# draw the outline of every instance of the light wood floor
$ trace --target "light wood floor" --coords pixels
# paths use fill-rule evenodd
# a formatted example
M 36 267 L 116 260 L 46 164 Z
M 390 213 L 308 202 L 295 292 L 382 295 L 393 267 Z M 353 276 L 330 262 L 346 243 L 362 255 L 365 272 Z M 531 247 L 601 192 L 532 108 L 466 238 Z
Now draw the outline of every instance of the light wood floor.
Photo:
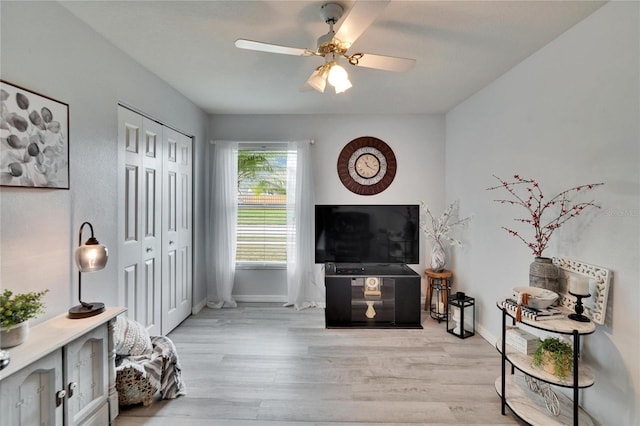
M 188 319 L 168 336 L 176 343 L 188 395 L 172 400 L 157 400 L 149 407 L 121 408 L 116 426 L 161 425 L 280 425 L 367 424 L 476 425 L 519 424 L 513 415 L 500 415 L 500 401 L 494 389 L 494 382 L 500 371 L 500 357 L 495 349 L 478 335 L 462 340 L 446 332 L 444 323 L 439 323 L 423 313 L 423 330 L 379 329 L 325 329 L 323 309 L 296 310 L 275 304 L 242 303 L 237 309 L 206 309 Z

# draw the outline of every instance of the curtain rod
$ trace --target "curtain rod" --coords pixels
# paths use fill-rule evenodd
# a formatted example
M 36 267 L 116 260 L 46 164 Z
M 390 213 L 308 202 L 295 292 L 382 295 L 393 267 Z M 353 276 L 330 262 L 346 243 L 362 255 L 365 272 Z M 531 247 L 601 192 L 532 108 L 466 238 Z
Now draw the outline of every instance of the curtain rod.
M 225 143 L 232 142 L 239 143 L 256 145 L 265 144 L 282 144 L 292 142 L 297 142 L 295 141 L 257 141 L 235 140 L 210 140 L 210 142 L 209 143 L 214 145 L 217 143 Z M 315 140 L 311 139 L 309 140 L 302 140 L 304 141 L 308 141 L 311 145 L 315 145 Z

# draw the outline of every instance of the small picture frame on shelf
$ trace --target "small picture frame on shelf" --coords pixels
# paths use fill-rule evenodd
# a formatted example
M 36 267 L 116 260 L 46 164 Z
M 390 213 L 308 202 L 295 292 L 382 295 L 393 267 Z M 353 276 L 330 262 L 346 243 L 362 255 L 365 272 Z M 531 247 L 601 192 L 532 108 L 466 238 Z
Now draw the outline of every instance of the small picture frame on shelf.
M 69 189 L 69 105 L 65 103 L 0 79 L 0 104 L 1 108 L 0 121 L 0 186 L 62 189 Z

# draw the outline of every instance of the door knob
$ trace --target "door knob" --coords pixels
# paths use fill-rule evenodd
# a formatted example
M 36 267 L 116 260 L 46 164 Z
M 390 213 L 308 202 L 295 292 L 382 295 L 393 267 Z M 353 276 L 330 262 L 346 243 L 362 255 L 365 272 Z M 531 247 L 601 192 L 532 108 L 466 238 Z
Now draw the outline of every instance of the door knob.
M 74 394 L 74 392 L 77 388 L 77 383 L 73 382 L 71 382 L 68 387 L 68 397 L 71 398 Z
M 56 394 L 56 406 L 60 406 L 62 404 L 63 400 L 66 396 L 66 392 L 63 388 L 63 390 L 59 390 Z

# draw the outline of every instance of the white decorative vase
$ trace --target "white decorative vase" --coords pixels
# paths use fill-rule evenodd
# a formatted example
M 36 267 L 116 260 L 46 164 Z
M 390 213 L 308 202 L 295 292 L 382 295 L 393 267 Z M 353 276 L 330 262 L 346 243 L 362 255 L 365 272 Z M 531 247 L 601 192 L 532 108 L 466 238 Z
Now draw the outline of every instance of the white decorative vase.
M 431 250 L 431 269 L 436 272 L 440 272 L 444 270 L 446 262 L 446 257 L 444 249 L 440 241 L 435 240 L 433 244 Z
M 24 321 L 14 326 L 9 330 L 5 328 L 0 328 L 0 348 L 9 348 L 20 345 L 27 339 L 29 332 L 29 321 Z

